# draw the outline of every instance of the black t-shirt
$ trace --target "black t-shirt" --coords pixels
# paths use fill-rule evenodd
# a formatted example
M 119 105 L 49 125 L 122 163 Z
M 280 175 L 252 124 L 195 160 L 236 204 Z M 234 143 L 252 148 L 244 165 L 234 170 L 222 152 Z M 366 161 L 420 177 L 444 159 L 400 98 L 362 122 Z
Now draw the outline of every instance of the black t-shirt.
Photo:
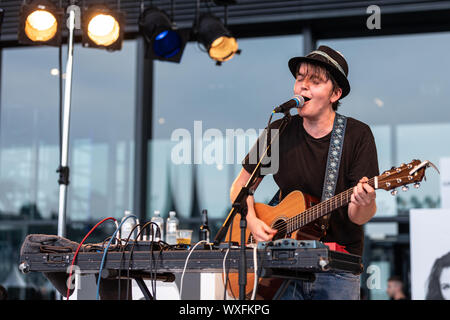
M 309 135 L 303 127 L 303 118 L 298 115 L 293 116 L 279 139 L 279 164 L 277 172 L 271 172 L 275 181 L 279 187 L 283 198 L 295 189 L 321 199 L 329 147 L 331 132 L 322 138 L 316 139 Z M 345 134 L 338 179 L 336 184 L 335 195 L 357 185 L 358 181 L 365 176 L 369 178 L 379 175 L 377 152 L 374 138 L 369 126 L 358 120 L 348 117 Z M 321 240 L 325 242 L 334 242 L 346 247 L 347 251 L 353 254 L 362 255 L 364 234 L 362 227 L 350 221 L 348 215 L 348 205 L 332 212 L 329 219 L 329 228 L 325 237 Z M 259 139 L 265 139 L 265 134 L 262 134 L 242 163 L 247 172 L 252 173 L 256 165 L 254 160 L 249 164 L 249 156 L 258 150 Z M 281 119 L 271 123 L 270 128 L 279 128 Z M 255 159 L 253 154 L 251 159 Z

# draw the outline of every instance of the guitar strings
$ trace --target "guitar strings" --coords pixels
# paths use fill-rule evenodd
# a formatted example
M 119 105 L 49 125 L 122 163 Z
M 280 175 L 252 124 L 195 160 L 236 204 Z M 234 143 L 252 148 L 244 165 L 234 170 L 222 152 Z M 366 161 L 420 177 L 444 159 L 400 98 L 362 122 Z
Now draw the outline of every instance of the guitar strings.
M 293 217 L 288 220 L 288 224 L 293 228 L 290 229 L 295 229 L 303 226 L 315 220 L 324 215 L 322 211 L 329 212 L 333 211 L 339 207 L 344 205 L 350 201 L 351 193 L 352 195 L 352 190 L 348 190 L 344 192 L 337 195 L 337 196 L 320 203 L 316 206 L 310 208 L 305 211 L 301 214 Z
M 351 188 L 335 196 L 312 207 L 311 207 L 299 214 L 286 220 L 286 223 L 277 231 L 289 233 L 287 231 L 289 229 L 290 233 L 302 227 L 326 214 L 322 212 L 325 208 L 325 212 L 330 212 L 350 202 L 351 200 L 351 196 L 353 192 L 353 188 Z M 368 182 L 369 185 L 373 187 L 375 178 L 371 178 Z
M 353 192 L 353 188 L 350 188 L 334 197 L 320 203 L 316 206 L 309 208 L 302 213 L 287 220 L 286 226 L 290 227 L 289 231 L 292 232 L 315 220 L 324 215 L 323 211 L 330 212 L 350 202 L 351 200 L 351 196 Z M 374 177 L 367 182 L 372 186 L 373 186 Z
M 286 225 L 291 227 L 289 232 L 292 232 L 297 229 L 317 219 L 325 214 L 321 213 L 325 208 L 326 212 L 330 212 L 350 202 L 351 200 L 351 196 L 353 192 L 353 188 L 350 188 L 334 197 L 320 203 L 316 206 L 310 208 L 298 215 L 291 218 L 287 221 Z M 373 178 L 368 181 L 369 185 L 373 186 L 374 178 Z

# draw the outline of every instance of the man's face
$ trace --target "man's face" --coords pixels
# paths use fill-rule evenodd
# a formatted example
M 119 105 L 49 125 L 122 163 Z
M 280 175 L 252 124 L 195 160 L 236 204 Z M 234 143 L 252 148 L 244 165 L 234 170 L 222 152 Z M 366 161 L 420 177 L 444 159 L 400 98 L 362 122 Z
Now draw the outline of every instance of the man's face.
M 401 284 L 397 281 L 388 281 L 387 288 L 386 292 L 390 298 L 393 298 L 397 292 L 399 292 L 401 289 Z
M 439 279 L 440 287 L 442 295 L 445 300 L 450 300 L 450 267 L 447 267 L 442 270 L 442 271 Z
M 308 72 L 308 68 L 306 64 L 301 64 L 296 79 L 294 86 L 294 94 L 303 96 L 311 99 L 304 104 L 303 108 L 299 108 L 298 111 L 299 115 L 303 117 L 308 117 L 312 119 L 316 118 L 321 115 L 323 111 L 332 108 L 332 103 L 338 100 L 342 93 L 341 88 L 337 92 L 333 92 L 333 85 L 330 79 L 326 79 L 325 73 L 321 74 L 312 74 L 312 72 Z

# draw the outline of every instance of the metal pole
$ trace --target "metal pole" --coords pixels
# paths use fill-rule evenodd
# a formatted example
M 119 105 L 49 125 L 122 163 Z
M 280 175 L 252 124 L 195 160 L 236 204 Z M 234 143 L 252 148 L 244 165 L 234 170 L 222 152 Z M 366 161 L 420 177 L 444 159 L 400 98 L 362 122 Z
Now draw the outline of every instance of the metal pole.
M 73 61 L 73 44 L 74 40 L 73 38 L 75 26 L 75 6 L 69 6 L 68 11 L 69 11 L 68 26 L 69 32 L 68 51 L 68 55 L 66 67 L 66 75 L 65 90 L 63 114 L 63 122 L 61 162 L 59 170 L 61 179 L 59 180 L 60 186 L 59 203 L 58 226 L 58 236 L 65 237 L 66 233 L 66 212 L 67 188 L 69 181 L 68 159 L 69 143 L 70 114 L 71 100 L 72 75 Z
M 304 26 L 302 34 L 303 34 L 303 47 L 304 55 L 308 55 L 311 51 L 315 50 L 317 45 L 316 40 L 314 36 L 313 31 L 310 25 L 306 25 L 308 26 Z
M 153 59 L 145 59 L 145 51 L 146 47 L 144 38 L 140 36 L 137 41 L 137 71 L 135 117 L 135 133 L 134 170 L 134 183 L 133 210 L 140 221 L 146 221 L 149 208 L 147 197 L 150 187 L 150 166 L 148 161 L 149 157 L 149 142 L 152 138 L 152 119 L 153 107 L 152 103 L 153 95 Z

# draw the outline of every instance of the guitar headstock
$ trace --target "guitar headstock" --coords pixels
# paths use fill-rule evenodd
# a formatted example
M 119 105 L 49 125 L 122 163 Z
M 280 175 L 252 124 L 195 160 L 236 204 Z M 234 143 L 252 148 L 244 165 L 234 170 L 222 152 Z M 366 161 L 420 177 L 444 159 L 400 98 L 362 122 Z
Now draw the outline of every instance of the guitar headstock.
M 402 187 L 404 191 L 408 190 L 407 185 L 414 183 L 414 185 L 417 189 L 419 187 L 420 183 L 425 177 L 425 171 L 427 167 L 431 166 L 436 169 L 439 174 L 439 171 L 434 164 L 427 160 L 422 162 L 419 160 L 414 160 L 407 164 L 403 164 L 397 168 L 393 168 L 384 172 L 379 176 L 377 178 L 377 182 L 376 189 L 392 190 L 398 187 Z M 393 191 L 393 194 L 397 193 Z

